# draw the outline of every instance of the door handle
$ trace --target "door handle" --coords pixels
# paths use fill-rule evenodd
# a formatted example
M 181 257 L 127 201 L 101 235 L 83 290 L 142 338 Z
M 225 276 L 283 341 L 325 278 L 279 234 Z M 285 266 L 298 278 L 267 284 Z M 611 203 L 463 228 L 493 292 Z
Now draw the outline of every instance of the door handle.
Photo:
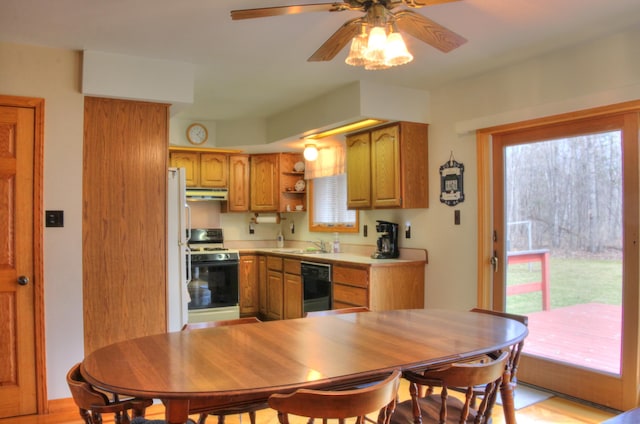
M 498 272 L 499 259 L 498 258 L 497 253 L 498 252 L 494 251 L 494 255 L 490 258 L 490 262 L 493 267 L 494 272 Z
M 17 283 L 20 285 L 24 286 L 28 284 L 29 282 L 29 278 L 25 276 L 19 276 L 17 279 Z

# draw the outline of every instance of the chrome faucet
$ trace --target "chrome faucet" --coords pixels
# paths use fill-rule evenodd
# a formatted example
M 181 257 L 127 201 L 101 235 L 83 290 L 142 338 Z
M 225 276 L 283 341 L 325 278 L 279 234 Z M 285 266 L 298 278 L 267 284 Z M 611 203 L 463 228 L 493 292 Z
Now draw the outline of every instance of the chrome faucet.
M 318 247 L 321 251 L 321 252 L 325 253 L 327 252 L 325 242 L 326 241 L 320 240 L 316 241 L 310 241 L 314 246 Z

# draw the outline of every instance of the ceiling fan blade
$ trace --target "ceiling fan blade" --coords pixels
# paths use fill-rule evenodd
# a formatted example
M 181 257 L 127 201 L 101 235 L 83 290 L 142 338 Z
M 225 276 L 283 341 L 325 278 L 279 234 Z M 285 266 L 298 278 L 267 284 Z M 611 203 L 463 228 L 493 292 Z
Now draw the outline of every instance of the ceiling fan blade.
M 311 12 L 328 11 L 330 12 L 348 10 L 361 10 L 361 8 L 353 7 L 349 3 L 335 2 L 333 3 L 329 3 L 311 4 L 284 6 L 261 8 L 238 10 L 231 10 L 231 16 L 232 20 L 237 20 L 258 18 L 283 15 L 296 14 Z
M 401 31 L 406 33 L 446 53 L 462 45 L 468 41 L 465 38 L 427 18 L 415 12 L 406 10 L 394 13 L 397 25 Z
M 328 39 L 320 47 L 312 56 L 308 58 L 308 61 L 331 61 L 347 44 L 351 40 L 360 32 L 363 18 L 357 18 L 346 22 Z
M 419 8 L 441 4 L 452 2 L 462 1 L 460 0 L 401 0 L 407 7 L 414 8 Z

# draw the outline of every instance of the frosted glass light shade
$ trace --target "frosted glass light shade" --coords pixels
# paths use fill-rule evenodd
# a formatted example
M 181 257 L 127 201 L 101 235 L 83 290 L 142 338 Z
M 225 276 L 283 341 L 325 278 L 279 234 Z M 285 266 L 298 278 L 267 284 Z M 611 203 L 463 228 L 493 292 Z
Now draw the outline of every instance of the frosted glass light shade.
M 399 32 L 393 32 L 388 37 L 385 52 L 385 63 L 389 66 L 396 66 L 406 64 L 413 60 L 413 57 L 407 48 L 402 36 Z
M 385 63 L 385 49 L 387 41 L 386 33 L 384 27 L 373 27 L 370 32 L 368 42 L 367 51 L 365 54 L 366 61 L 365 66 L 366 70 L 384 69 L 388 67 Z
M 368 40 L 367 33 L 362 33 L 353 38 L 351 45 L 349 54 L 345 61 L 348 64 L 352 66 L 364 66 L 366 62 L 365 57 L 365 53 L 367 49 Z
M 316 160 L 318 156 L 318 152 L 317 147 L 313 144 L 306 144 L 303 153 L 304 158 L 309 161 L 314 161 Z

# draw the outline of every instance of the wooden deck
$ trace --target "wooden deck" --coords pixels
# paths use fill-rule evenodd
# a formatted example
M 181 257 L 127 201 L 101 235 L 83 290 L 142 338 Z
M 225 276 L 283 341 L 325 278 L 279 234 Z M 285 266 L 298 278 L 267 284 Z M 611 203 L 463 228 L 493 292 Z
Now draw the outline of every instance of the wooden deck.
M 615 374 L 620 374 L 621 324 L 621 306 L 593 303 L 589 303 L 537 312 L 529 314 L 529 335 L 525 341 L 524 353 L 548 358 Z

